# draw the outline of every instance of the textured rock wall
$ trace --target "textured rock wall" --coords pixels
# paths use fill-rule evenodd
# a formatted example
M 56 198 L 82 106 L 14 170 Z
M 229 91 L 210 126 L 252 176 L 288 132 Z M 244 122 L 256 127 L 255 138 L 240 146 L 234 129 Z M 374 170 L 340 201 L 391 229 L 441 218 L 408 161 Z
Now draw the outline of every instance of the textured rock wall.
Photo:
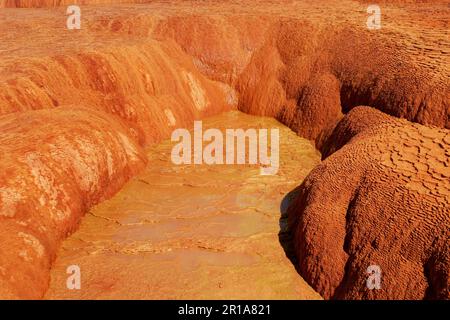
M 209 77 L 227 82 L 236 87 L 240 94 L 239 109 L 252 114 L 272 116 L 289 126 L 303 136 L 316 141 L 318 148 L 344 114 L 357 105 L 369 105 L 391 115 L 424 124 L 450 128 L 450 109 L 448 94 L 450 90 L 449 71 L 445 61 L 445 55 L 439 42 L 445 38 L 443 29 L 438 37 L 434 39 L 435 43 L 426 43 L 428 53 L 421 51 L 420 47 L 424 45 L 415 33 L 410 34 L 412 43 L 405 46 L 398 45 L 406 38 L 398 30 L 385 28 L 376 33 L 357 25 L 366 21 L 361 11 L 364 7 L 355 7 L 355 16 L 344 24 L 331 18 L 326 22 L 327 15 L 317 16 L 312 5 L 312 13 L 299 19 L 290 17 L 276 18 L 264 16 L 247 20 L 246 24 L 236 17 L 172 17 L 160 23 L 155 30 L 156 35 L 173 38 L 187 53 L 199 60 L 199 69 Z M 260 25 L 255 31 L 251 32 L 252 24 Z M 438 20 L 441 28 L 445 22 Z M 205 39 L 199 43 L 196 39 Z M 435 58 L 440 54 L 441 60 Z
M 450 200 L 450 133 L 447 129 L 432 128 L 393 118 L 369 107 L 359 107 L 352 110 L 337 126 L 327 144 L 328 150 L 337 150 L 315 168 L 299 188 L 299 194 L 289 210 L 290 228 L 293 233 L 300 274 L 326 299 L 450 299 L 449 286 L 450 255 L 448 228 L 450 224 L 449 204 Z M 367 268 L 372 265 L 379 265 L 382 271 L 381 290 L 369 290 L 366 286 Z
M 174 126 L 186 126 L 196 119 L 230 109 L 234 105 L 233 91 L 228 86 L 207 79 L 197 72 L 189 58 L 173 44 L 150 41 L 148 44 L 39 58 L 22 58 L 2 69 L 3 77 L 0 83 L 0 139 L 0 226 L 1 230 L 0 295 L 5 298 L 40 298 L 48 286 L 50 266 L 60 242 L 75 229 L 84 213 L 92 206 L 111 196 L 145 165 L 146 161 L 142 153 L 142 147 L 169 137 Z
M 170 126 L 164 109 L 170 109 L 179 125 L 187 124 L 195 118 L 212 114 L 232 107 L 233 102 L 230 98 L 234 91 L 222 84 L 207 79 L 197 71 L 189 58 L 173 44 L 150 41 L 145 44 L 109 48 L 100 50 L 38 58 L 21 58 L 3 68 L 2 72 L 5 76 L 0 83 L 0 114 L 81 104 L 118 116 L 131 128 L 130 134 L 143 145 L 156 141 L 169 135 Z
M 2 155 L 0 163 L 0 222 L 1 234 L 0 249 L 2 253 L 0 259 L 0 295 L 4 298 L 36 298 L 42 295 L 48 284 L 49 267 L 59 243 L 76 228 L 83 214 L 93 205 L 115 193 L 128 179 L 139 171 L 146 163 L 141 147 L 130 137 L 128 128 L 124 126 L 118 118 L 90 109 L 77 107 L 17 113 L 2 117 L 0 121 L 0 151 Z

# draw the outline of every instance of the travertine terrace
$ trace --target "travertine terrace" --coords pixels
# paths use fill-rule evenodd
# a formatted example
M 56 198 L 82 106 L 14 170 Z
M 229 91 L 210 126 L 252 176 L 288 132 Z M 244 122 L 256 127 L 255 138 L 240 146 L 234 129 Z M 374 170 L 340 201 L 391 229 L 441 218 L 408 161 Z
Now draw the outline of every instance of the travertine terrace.
M 347 0 L 289 1 L 78 1 L 82 14 L 80 31 L 66 29 L 66 1 L 0 1 L 0 265 L 0 298 L 201 298 L 378 299 L 449 299 L 450 155 L 450 5 L 448 1 L 380 1 L 383 28 L 370 31 L 366 26 L 368 2 Z M 175 128 L 190 128 L 196 118 L 216 127 L 238 124 L 242 127 L 265 125 L 281 128 L 281 167 L 276 177 L 254 177 L 255 168 L 232 166 L 174 166 L 169 163 L 170 135 Z M 83 268 L 85 290 L 68 291 L 64 288 L 67 264 L 78 264 Z M 383 270 L 383 289 L 371 291 L 365 287 L 366 268 L 373 263 Z

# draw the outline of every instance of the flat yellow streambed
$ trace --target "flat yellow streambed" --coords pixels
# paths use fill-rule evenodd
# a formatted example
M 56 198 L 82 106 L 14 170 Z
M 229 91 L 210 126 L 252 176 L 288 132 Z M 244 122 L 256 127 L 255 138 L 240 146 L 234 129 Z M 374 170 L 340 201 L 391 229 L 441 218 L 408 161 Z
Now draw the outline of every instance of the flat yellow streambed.
M 313 167 L 319 163 L 320 155 L 308 141 L 299 137 L 289 129 L 273 119 L 251 116 L 235 111 L 203 120 L 204 129 L 215 128 L 222 130 L 229 128 L 278 128 L 280 140 L 280 165 L 277 175 L 262 176 L 257 165 L 174 165 L 171 160 L 171 150 L 175 143 L 169 140 L 148 149 L 149 165 L 141 174 L 133 179 L 114 197 L 92 209 L 84 218 L 79 229 L 63 243 L 51 273 L 50 287 L 46 295 L 47 299 L 290 299 L 316 299 L 320 298 L 297 273 L 287 257 L 278 239 L 281 202 L 285 195 L 300 183 Z M 67 268 L 72 265 L 80 266 L 82 288 L 73 290 L 67 289 Z

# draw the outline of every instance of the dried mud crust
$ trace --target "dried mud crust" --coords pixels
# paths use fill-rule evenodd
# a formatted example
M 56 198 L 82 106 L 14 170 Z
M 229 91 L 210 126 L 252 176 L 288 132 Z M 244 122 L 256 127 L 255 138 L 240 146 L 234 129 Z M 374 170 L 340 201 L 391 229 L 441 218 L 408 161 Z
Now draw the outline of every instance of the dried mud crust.
M 352 110 L 338 125 L 328 143 L 336 150 L 314 169 L 299 188 L 299 194 L 289 211 L 290 226 L 293 233 L 299 272 L 303 278 L 326 299 L 449 299 L 450 250 L 449 245 L 450 205 L 450 134 L 448 130 L 428 127 L 393 118 L 368 107 L 359 107 Z M 382 272 L 382 290 L 370 290 L 366 288 L 367 268 L 372 265 L 380 265 Z
M 51 281 L 45 299 L 320 299 L 319 295 L 300 277 L 280 246 L 278 236 L 280 229 L 280 203 L 285 194 L 304 178 L 320 160 L 320 156 L 310 141 L 299 137 L 288 128 L 273 119 L 246 115 L 235 111 L 203 120 L 203 128 L 244 128 L 277 128 L 280 132 L 280 170 L 278 175 L 261 177 L 259 166 L 250 165 L 174 165 L 170 158 L 173 143 L 168 139 L 146 151 L 150 164 L 112 198 L 91 209 L 82 222 L 79 229 L 62 244 L 51 272 Z M 67 266 L 73 264 L 80 265 L 82 277 L 81 290 L 66 290 Z

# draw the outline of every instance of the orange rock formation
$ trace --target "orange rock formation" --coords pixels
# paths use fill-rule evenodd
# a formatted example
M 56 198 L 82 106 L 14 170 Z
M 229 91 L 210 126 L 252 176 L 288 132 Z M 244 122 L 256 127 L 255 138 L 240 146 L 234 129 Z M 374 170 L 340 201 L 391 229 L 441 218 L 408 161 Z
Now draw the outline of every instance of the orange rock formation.
M 337 126 L 327 144 L 328 153 L 334 152 L 312 171 L 299 189 L 299 195 L 290 208 L 290 222 L 293 233 L 300 274 L 325 298 L 344 299 L 449 299 L 450 254 L 448 233 L 450 222 L 449 208 L 450 198 L 450 134 L 448 130 L 428 127 L 393 118 L 369 107 L 359 107 L 352 110 Z M 370 265 L 379 265 L 382 271 L 382 290 L 368 290 L 364 284 L 367 275 L 365 271 Z
M 18 1 L 2 0 L 0 14 L 0 151 L 0 238 L 0 297 L 41 298 L 48 286 L 50 265 L 63 238 L 75 230 L 83 214 L 93 205 L 111 196 L 147 163 L 142 149 L 168 137 L 174 127 L 188 127 L 193 120 L 235 108 L 247 113 L 274 117 L 305 138 L 313 140 L 326 159 L 304 183 L 292 214 L 300 272 L 310 284 L 326 298 L 437 298 L 448 297 L 448 177 L 448 130 L 450 126 L 450 75 L 448 27 L 449 16 L 448 1 L 383 2 L 381 30 L 366 29 L 366 1 L 337 0 L 236 2 L 232 1 L 122 1 L 78 1 L 82 10 L 82 30 L 65 29 L 66 1 Z M 361 280 L 368 261 L 377 260 L 389 277 L 385 279 L 388 290 L 375 295 L 351 282 Z M 367 105 L 409 122 L 360 108 L 348 113 L 358 105 Z M 22 7 L 55 7 L 50 9 L 16 9 Z M 340 197 L 335 204 L 330 194 Z M 418 278 L 409 284 L 412 274 Z M 398 271 L 406 274 L 396 279 Z

